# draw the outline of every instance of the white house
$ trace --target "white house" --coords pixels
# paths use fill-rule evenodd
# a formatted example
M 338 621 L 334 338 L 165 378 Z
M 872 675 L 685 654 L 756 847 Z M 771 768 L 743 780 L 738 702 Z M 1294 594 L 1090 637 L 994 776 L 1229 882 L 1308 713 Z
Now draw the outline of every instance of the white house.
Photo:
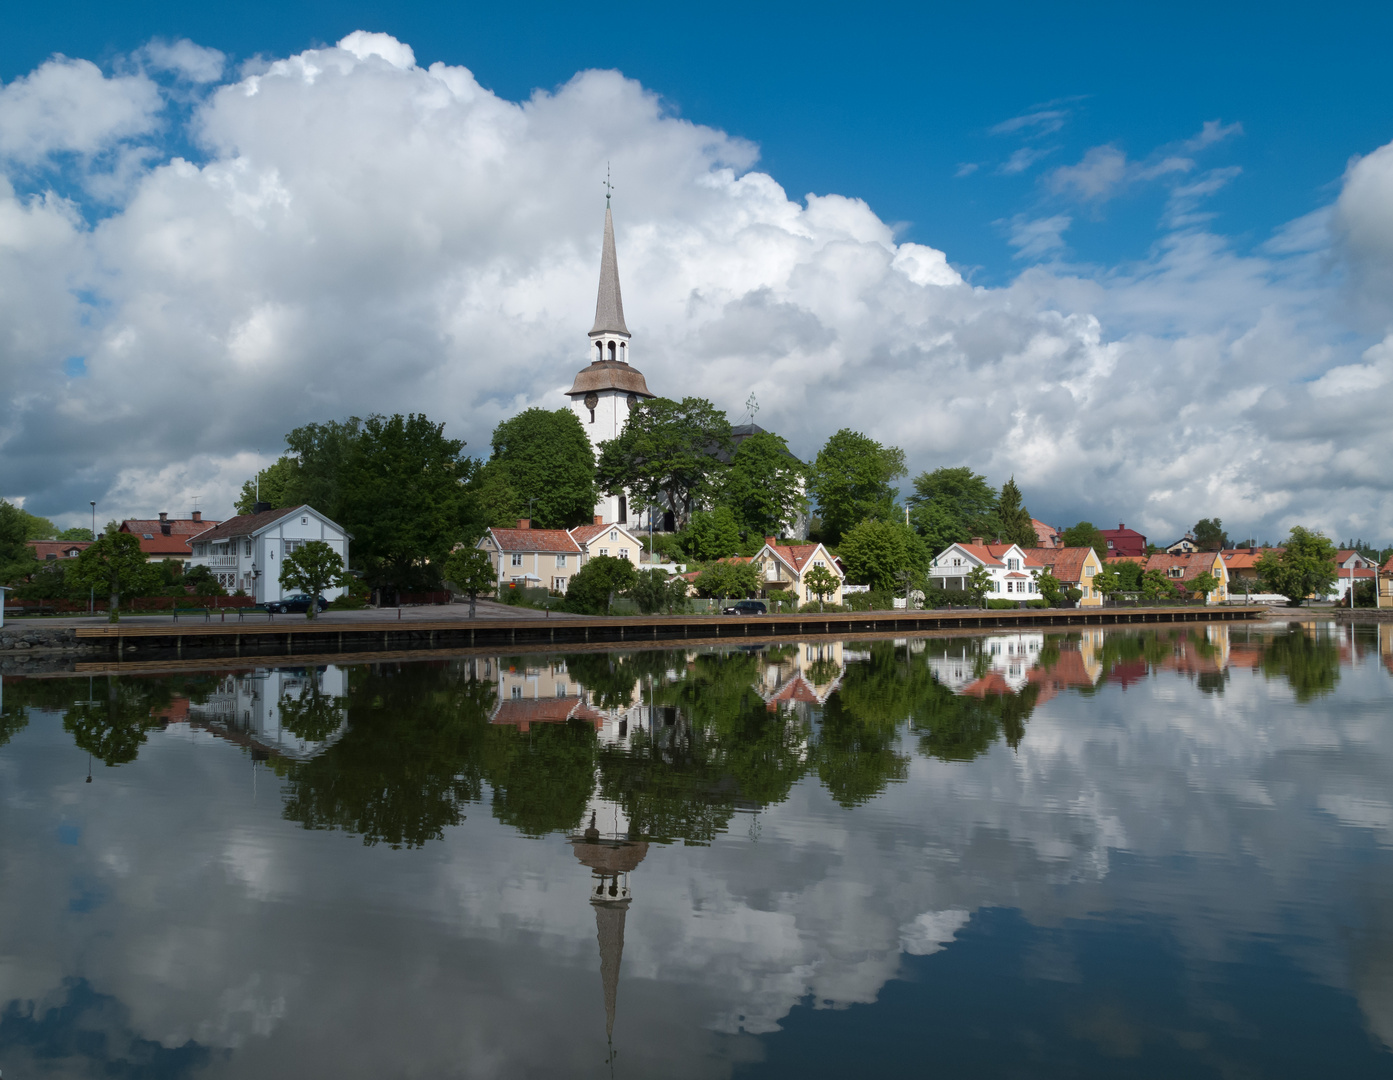
M 307 504 L 290 509 L 268 510 L 229 519 L 190 538 L 193 554 L 186 567 L 207 566 L 230 593 L 240 589 L 259 603 L 280 599 L 293 591 L 280 586 L 280 566 L 285 556 L 312 540 L 326 542 L 348 564 L 350 535 L 340 526 Z M 342 587 L 330 587 L 322 593 L 327 601 L 344 594 Z
M 1040 595 L 1035 580 L 1042 567 L 1031 561 L 1025 550 L 1015 544 L 984 544 L 981 538 L 975 538 L 969 543 L 954 543 L 935 558 L 929 572 L 930 580 L 946 591 L 967 591 L 969 574 L 977 567 L 985 568 L 990 576 L 987 592 L 990 599 L 1024 600 L 1038 599 Z

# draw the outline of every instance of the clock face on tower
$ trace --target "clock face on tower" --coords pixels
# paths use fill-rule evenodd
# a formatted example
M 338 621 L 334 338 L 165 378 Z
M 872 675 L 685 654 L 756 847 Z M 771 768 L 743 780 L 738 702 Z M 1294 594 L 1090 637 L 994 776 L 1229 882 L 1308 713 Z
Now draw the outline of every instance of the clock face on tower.
M 585 395 L 584 404 L 586 408 L 593 411 L 597 407 L 599 400 L 598 395 L 593 391 Z
M 627 405 L 630 410 L 634 409 L 637 405 L 639 400 L 636 394 L 630 393 L 627 397 Z

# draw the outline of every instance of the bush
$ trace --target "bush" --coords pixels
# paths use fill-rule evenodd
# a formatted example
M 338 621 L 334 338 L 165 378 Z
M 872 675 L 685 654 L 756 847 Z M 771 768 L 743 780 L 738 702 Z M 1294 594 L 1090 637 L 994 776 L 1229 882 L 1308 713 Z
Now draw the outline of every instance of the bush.
M 945 590 L 934 587 L 928 590 L 925 595 L 925 606 L 931 608 L 952 607 L 978 607 L 970 593 L 962 590 Z
M 814 600 L 804 604 L 797 609 L 801 613 L 841 613 L 850 610 L 845 606 L 829 602 L 819 605 L 818 601 Z
M 891 592 L 873 590 L 865 593 L 858 593 L 844 594 L 843 607 L 849 611 L 872 611 L 893 610 L 895 594 Z
M 1372 608 L 1376 606 L 1375 582 L 1372 580 L 1356 583 L 1354 590 L 1354 606 L 1361 608 Z
M 327 610 L 361 610 L 369 606 L 365 600 L 349 595 L 342 595 L 328 603 Z
M 1039 598 L 1027 601 L 1027 608 L 1036 609 L 1047 609 L 1050 605 L 1046 600 Z
M 999 599 L 989 599 L 986 606 L 990 610 L 1012 610 L 1017 609 L 1019 605 L 1018 601 Z
M 671 561 L 680 562 L 687 562 L 681 539 L 682 534 L 674 533 L 655 533 L 652 538 L 652 551 Z M 646 537 L 645 539 L 645 548 L 647 548 Z

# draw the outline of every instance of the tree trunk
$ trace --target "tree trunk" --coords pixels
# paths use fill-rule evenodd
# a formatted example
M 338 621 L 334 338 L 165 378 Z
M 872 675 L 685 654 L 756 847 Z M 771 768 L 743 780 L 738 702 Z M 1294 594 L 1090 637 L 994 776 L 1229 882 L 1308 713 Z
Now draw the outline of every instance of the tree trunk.
M 110 595 L 108 619 L 110 623 L 115 623 L 119 622 L 119 592 L 113 589 Z
M 469 618 L 473 620 L 476 616 L 476 594 L 471 592 L 469 595 Z

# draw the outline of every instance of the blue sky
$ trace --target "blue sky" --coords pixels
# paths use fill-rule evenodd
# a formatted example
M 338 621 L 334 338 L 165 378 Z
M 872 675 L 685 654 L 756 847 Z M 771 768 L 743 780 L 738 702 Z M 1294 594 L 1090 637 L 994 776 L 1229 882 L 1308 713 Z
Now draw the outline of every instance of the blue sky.
M 1328 202 L 1348 159 L 1385 143 L 1393 129 L 1393 102 L 1386 85 L 1387 43 L 1393 35 L 1393 6 L 1376 4 L 1116 3 L 963 5 L 725 4 L 656 7 L 650 4 L 332 3 L 197 5 L 182 3 L 82 4 L 21 6 L 10 13 L 0 49 L 0 78 L 20 76 L 56 52 L 108 62 L 155 38 L 186 38 L 223 51 L 235 62 L 260 54 L 278 56 L 333 42 L 354 29 L 382 30 L 412 44 L 420 61 L 465 65 L 501 96 L 520 101 L 535 88 L 551 89 L 586 67 L 616 68 L 662 94 L 672 111 L 758 143 L 761 164 L 793 194 L 839 192 L 858 195 L 906 238 L 941 248 L 975 281 L 999 283 L 1020 269 L 1008 240 L 1010 219 L 1071 212 L 1065 257 L 1106 265 L 1141 257 L 1155 240 L 1166 195 L 1143 183 L 1102 207 L 1078 208 L 1040 183 L 1044 170 L 1077 162 L 1088 148 L 1112 144 L 1136 160 L 1194 135 L 1206 120 L 1241 125 L 1241 133 L 1205 155 L 1205 167 L 1241 167 L 1242 174 L 1206 203 L 1239 247 L 1264 242 L 1277 227 Z M 1000 131 L 1013 117 L 1057 113 L 1050 123 Z M 1021 149 L 1041 156 L 1020 172 L 1001 171 Z
M 1219 515 L 1235 534 L 1275 538 L 1301 523 L 1341 536 L 1393 539 L 1393 424 L 1393 102 L 1384 85 L 1393 8 L 1231 5 L 772 6 L 240 4 L 83 5 L 19 9 L 0 42 L 0 344 L 10 392 L 0 403 L 0 496 L 76 523 L 93 497 L 128 516 L 224 505 L 295 425 L 376 410 L 425 411 L 480 452 L 496 422 L 532 404 L 555 408 L 585 350 L 599 240 L 602 177 L 612 162 L 620 264 L 636 362 L 658 394 L 707 396 L 736 415 L 755 391 L 761 419 L 807 459 L 840 426 L 904 447 L 911 472 L 966 463 L 998 484 L 1014 474 L 1033 512 L 1054 523 L 1124 521 L 1161 537 Z

